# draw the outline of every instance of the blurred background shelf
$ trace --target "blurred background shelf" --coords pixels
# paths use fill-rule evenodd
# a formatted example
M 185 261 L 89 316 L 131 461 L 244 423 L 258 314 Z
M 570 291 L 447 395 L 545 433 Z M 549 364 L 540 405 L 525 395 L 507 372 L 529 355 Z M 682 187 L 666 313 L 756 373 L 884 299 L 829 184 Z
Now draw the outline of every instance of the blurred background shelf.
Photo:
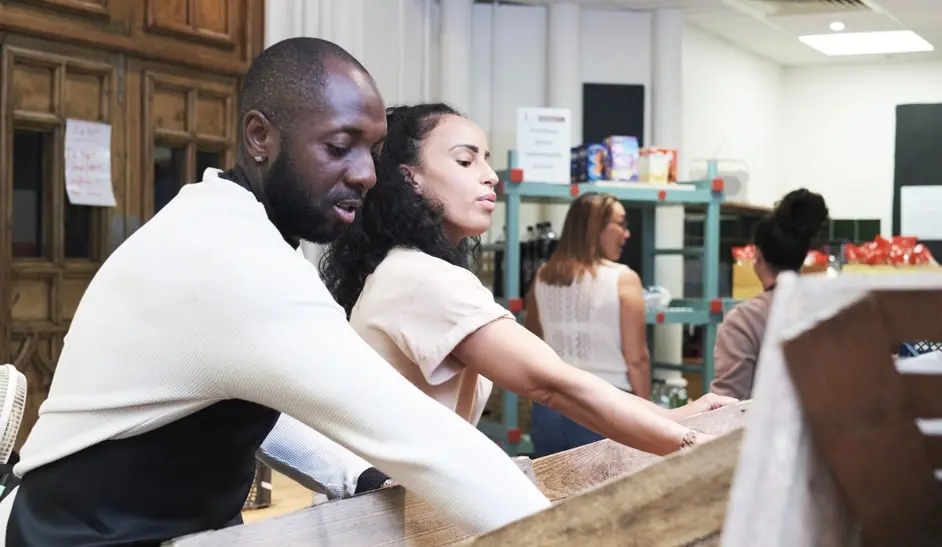
M 665 311 L 648 311 L 648 346 L 652 353 L 652 367 L 667 370 L 679 370 L 698 375 L 700 385 L 691 392 L 698 393 L 706 389 L 713 378 L 712 350 L 718 324 L 733 302 L 719 298 L 720 226 L 721 206 L 724 198 L 723 181 L 712 176 L 707 180 L 661 184 L 630 182 L 608 182 L 561 184 L 525 181 L 524 173 L 517 166 L 516 154 L 511 150 L 508 160 L 509 170 L 500 172 L 499 199 L 506 204 L 506 224 L 504 241 L 480 246 L 482 252 L 493 253 L 501 265 L 498 300 L 522 320 L 524 310 L 521 268 L 522 254 L 520 209 L 524 202 L 567 202 L 588 192 L 610 193 L 623 202 L 624 207 L 642 212 L 637 233 L 632 222 L 633 241 L 641 243 L 625 246 L 639 250 L 644 260 L 633 265 L 622 257 L 622 261 L 638 272 L 645 286 L 655 285 L 655 257 L 659 255 L 678 255 L 694 258 L 701 264 L 697 277 L 698 292 L 685 298 L 674 300 Z M 529 402 L 519 400 L 515 394 L 495 388 L 479 428 L 511 454 L 524 454 L 531 448 L 526 432 L 529 428 Z M 655 249 L 654 226 L 657 207 L 668 205 L 697 205 L 702 236 L 697 245 L 678 249 Z M 680 324 L 698 327 L 700 334 L 700 358 L 679 369 L 674 365 L 657 363 L 654 354 L 654 328 L 670 324 Z

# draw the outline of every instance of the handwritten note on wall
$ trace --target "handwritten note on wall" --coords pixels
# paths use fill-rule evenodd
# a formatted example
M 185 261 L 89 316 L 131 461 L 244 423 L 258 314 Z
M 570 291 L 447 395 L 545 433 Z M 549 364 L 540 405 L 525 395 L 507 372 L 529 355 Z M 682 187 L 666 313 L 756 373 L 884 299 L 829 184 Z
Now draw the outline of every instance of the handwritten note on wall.
M 69 119 L 66 126 L 65 147 L 65 180 L 68 199 L 72 204 L 105 207 L 114 207 L 116 203 L 113 191 L 111 171 L 111 126 L 108 124 Z

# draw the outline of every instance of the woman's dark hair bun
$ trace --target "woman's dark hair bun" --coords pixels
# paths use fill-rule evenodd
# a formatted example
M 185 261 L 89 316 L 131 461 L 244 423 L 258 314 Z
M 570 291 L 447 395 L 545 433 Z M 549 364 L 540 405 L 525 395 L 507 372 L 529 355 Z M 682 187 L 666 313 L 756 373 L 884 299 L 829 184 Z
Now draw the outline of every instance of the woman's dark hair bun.
M 788 193 L 776 206 L 771 215 L 774 223 L 778 225 L 781 231 L 804 240 L 811 240 L 819 231 L 828 218 L 829 212 L 824 199 L 821 195 L 810 191 L 805 188 L 801 188 Z

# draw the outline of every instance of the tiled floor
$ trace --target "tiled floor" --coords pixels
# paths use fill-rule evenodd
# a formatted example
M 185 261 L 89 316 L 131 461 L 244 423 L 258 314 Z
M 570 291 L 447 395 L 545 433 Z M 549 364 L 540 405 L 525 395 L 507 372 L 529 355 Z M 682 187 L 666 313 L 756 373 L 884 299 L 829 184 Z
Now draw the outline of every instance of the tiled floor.
M 313 493 L 290 479 L 280 474 L 272 472 L 272 503 L 268 508 L 243 511 L 243 519 L 245 523 L 251 523 L 292 512 L 312 505 Z

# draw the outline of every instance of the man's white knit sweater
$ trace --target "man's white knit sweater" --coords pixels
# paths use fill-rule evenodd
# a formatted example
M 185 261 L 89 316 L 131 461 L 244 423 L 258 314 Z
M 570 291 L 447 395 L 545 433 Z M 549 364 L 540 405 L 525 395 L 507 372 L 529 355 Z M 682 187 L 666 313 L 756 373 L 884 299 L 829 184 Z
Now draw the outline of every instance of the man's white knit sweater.
M 496 445 L 465 421 L 414 387 L 354 333 L 310 263 L 287 244 L 252 194 L 208 169 L 201 184 L 186 185 L 175 199 L 117 249 L 104 264 L 86 291 L 65 341 L 49 396 L 23 449 L 16 472 L 20 475 L 104 441 L 140 435 L 229 398 L 251 401 L 291 415 L 366 460 L 415 493 L 467 532 L 477 533 L 492 529 L 549 506 L 548 501 Z

